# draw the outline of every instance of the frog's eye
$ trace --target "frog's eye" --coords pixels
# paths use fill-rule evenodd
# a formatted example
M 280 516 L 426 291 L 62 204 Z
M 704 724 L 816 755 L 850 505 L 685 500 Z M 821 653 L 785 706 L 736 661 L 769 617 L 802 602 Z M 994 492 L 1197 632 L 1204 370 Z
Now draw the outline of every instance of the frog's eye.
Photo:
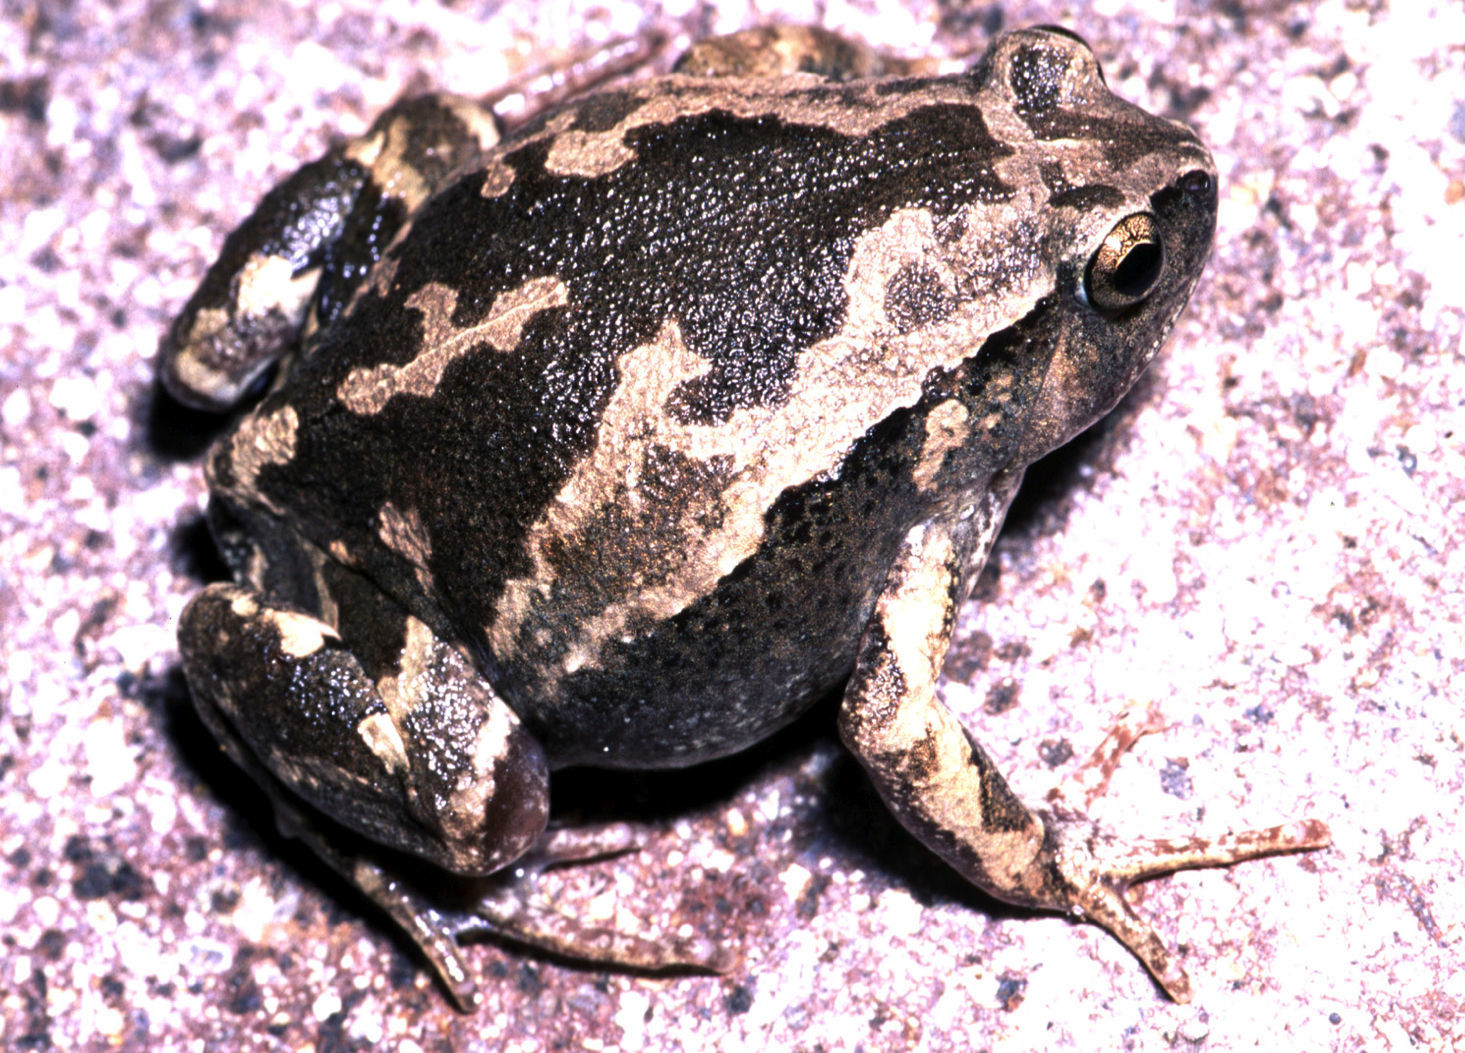
M 1164 267 L 1165 254 L 1158 223 L 1152 214 L 1136 213 L 1121 220 L 1112 228 L 1090 260 L 1085 272 L 1084 285 L 1088 300 L 1098 311 L 1115 311 L 1133 307 L 1146 299 L 1158 283 Z

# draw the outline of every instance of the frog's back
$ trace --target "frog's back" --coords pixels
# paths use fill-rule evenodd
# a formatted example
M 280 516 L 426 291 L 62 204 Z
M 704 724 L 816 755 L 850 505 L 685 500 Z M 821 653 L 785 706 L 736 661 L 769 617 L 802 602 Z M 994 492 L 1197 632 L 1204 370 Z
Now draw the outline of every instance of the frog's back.
M 257 418 L 268 423 L 289 411 L 290 455 L 259 466 L 252 482 L 334 558 L 359 568 L 440 632 L 464 642 L 560 759 L 607 747 L 609 760 L 691 759 L 744 746 L 842 676 L 901 534 L 942 498 L 920 474 L 928 392 L 958 375 L 986 340 L 1031 313 L 1053 288 L 1055 261 L 1045 256 L 1043 151 L 1022 151 L 991 128 L 978 78 L 834 84 L 803 77 L 775 83 L 674 78 L 596 97 L 506 141 L 483 166 L 436 194 L 418 210 L 341 317 L 323 331 Z M 1023 414 L 993 414 L 972 442 L 988 459 L 965 469 L 992 472 L 1016 440 Z M 1032 361 L 1015 389 L 1041 382 L 1045 361 Z M 686 694 L 720 698 L 726 721 Z M 634 724 L 622 719 L 629 699 L 642 708 Z

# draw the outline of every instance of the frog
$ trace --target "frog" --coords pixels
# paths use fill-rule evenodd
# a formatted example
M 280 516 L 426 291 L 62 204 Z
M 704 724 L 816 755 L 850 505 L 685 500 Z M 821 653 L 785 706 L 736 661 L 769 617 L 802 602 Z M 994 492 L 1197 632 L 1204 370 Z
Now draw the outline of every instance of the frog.
M 550 827 L 550 773 L 567 768 L 684 768 L 750 748 L 835 693 L 839 734 L 899 823 L 969 882 L 1000 901 L 1094 923 L 1120 939 L 1176 1002 L 1193 993 L 1179 956 L 1130 902 L 1134 881 L 1328 844 L 1317 819 L 1215 838 L 1123 839 L 1070 806 L 1025 804 L 937 689 L 955 624 L 1028 466 L 1108 414 L 1164 344 L 1210 257 L 1218 205 L 1217 165 L 1193 130 L 1114 96 L 1084 39 L 1054 26 L 1008 31 L 959 68 L 883 55 L 822 28 L 767 27 L 697 42 L 671 70 L 591 89 L 508 126 L 488 102 L 439 92 L 407 99 L 282 182 L 235 231 L 162 342 L 159 377 L 178 402 L 235 417 L 207 457 L 208 523 L 232 578 L 204 586 L 179 616 L 181 665 L 196 709 L 227 755 L 265 788 L 283 825 L 403 927 L 461 1007 L 482 999 L 461 943 L 483 929 L 571 957 L 643 968 L 731 968 L 720 940 L 591 925 L 531 894 L 542 867 L 626 848 L 623 833 Z

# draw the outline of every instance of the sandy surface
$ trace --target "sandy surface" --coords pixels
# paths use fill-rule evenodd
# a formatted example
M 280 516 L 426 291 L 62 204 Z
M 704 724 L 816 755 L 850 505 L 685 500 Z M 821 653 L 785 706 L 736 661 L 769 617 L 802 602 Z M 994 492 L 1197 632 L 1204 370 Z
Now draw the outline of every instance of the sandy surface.
M 1092 41 L 1117 92 L 1198 126 L 1222 169 L 1222 214 L 1214 263 L 1158 366 L 1105 425 L 1037 470 L 960 629 L 944 691 L 1031 799 L 1073 770 L 1127 704 L 1156 705 L 1170 726 L 1136 746 L 1094 813 L 1120 831 L 1155 835 L 1321 817 L 1335 832 L 1333 849 L 1152 883 L 1142 905 L 1183 948 L 1198 994 L 1189 1007 L 1166 1003 L 1131 956 L 1098 930 L 1005 910 L 966 888 L 895 827 L 833 737 L 827 709 L 757 753 L 673 778 L 565 778 L 556 798 L 564 818 L 628 816 L 648 823 L 643 853 L 565 875 L 564 901 L 705 926 L 741 951 L 729 976 L 659 978 L 578 968 L 489 942 L 470 948 L 488 998 L 477 1014 L 456 1014 L 416 960 L 350 894 L 275 830 L 260 797 L 226 767 L 187 707 L 173 636 L 179 608 L 213 570 L 200 524 L 202 424 L 153 407 L 156 343 L 227 231 L 275 180 L 405 92 L 436 85 L 479 94 L 594 41 L 656 28 L 691 34 L 817 11 L 800 7 L 647 14 L 621 3 L 545 5 L 534 16 L 487 3 L 128 3 L 5 5 L 0 22 L 0 347 L 0 1045 L 7 1049 L 475 1049 L 518 1050 L 1445 1049 L 1462 1038 L 1465 722 L 1460 713 L 1465 545 L 1465 365 L 1459 273 L 1465 233 L 1465 15 L 1459 3 L 1103 3 L 1098 6 L 830 4 L 828 24 L 911 53 L 977 51 L 993 26 L 1062 21 Z

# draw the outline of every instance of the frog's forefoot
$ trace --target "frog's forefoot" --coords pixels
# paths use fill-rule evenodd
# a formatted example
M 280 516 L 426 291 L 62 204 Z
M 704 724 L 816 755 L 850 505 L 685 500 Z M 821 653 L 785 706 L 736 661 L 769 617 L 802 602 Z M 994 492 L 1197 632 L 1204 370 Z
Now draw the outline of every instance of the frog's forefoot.
M 1190 982 L 1172 952 L 1130 904 L 1126 891 L 1137 881 L 1185 869 L 1227 865 L 1265 855 L 1324 847 L 1331 839 L 1326 825 L 1315 821 L 1219 837 L 1120 841 L 1064 804 L 1068 794 L 1054 794 L 1049 810 L 1030 810 L 1011 789 L 993 761 L 940 698 L 937 690 L 964 567 L 981 563 L 1001 516 L 924 525 L 910 532 L 868 624 L 840 712 L 840 731 L 900 823 L 971 882 L 1002 901 L 1059 912 L 1103 926 L 1136 954 L 1168 994 L 1180 1003 L 1190 1000 Z M 1118 759 L 1139 735 L 1164 725 L 1158 716 L 1133 710 L 1089 765 L 1099 790 Z
M 1011 899 L 1039 908 L 1057 910 L 1105 928 L 1136 955 L 1167 994 L 1179 1004 L 1191 1000 L 1190 979 L 1169 946 L 1134 909 L 1126 892 L 1136 882 L 1184 870 L 1228 865 L 1265 856 L 1327 847 L 1331 837 L 1327 825 L 1313 819 L 1264 829 L 1225 834 L 1216 838 L 1135 839 L 1123 840 L 1084 819 L 1040 811 L 1046 831 L 1043 847 L 1024 873 L 1024 890 Z

